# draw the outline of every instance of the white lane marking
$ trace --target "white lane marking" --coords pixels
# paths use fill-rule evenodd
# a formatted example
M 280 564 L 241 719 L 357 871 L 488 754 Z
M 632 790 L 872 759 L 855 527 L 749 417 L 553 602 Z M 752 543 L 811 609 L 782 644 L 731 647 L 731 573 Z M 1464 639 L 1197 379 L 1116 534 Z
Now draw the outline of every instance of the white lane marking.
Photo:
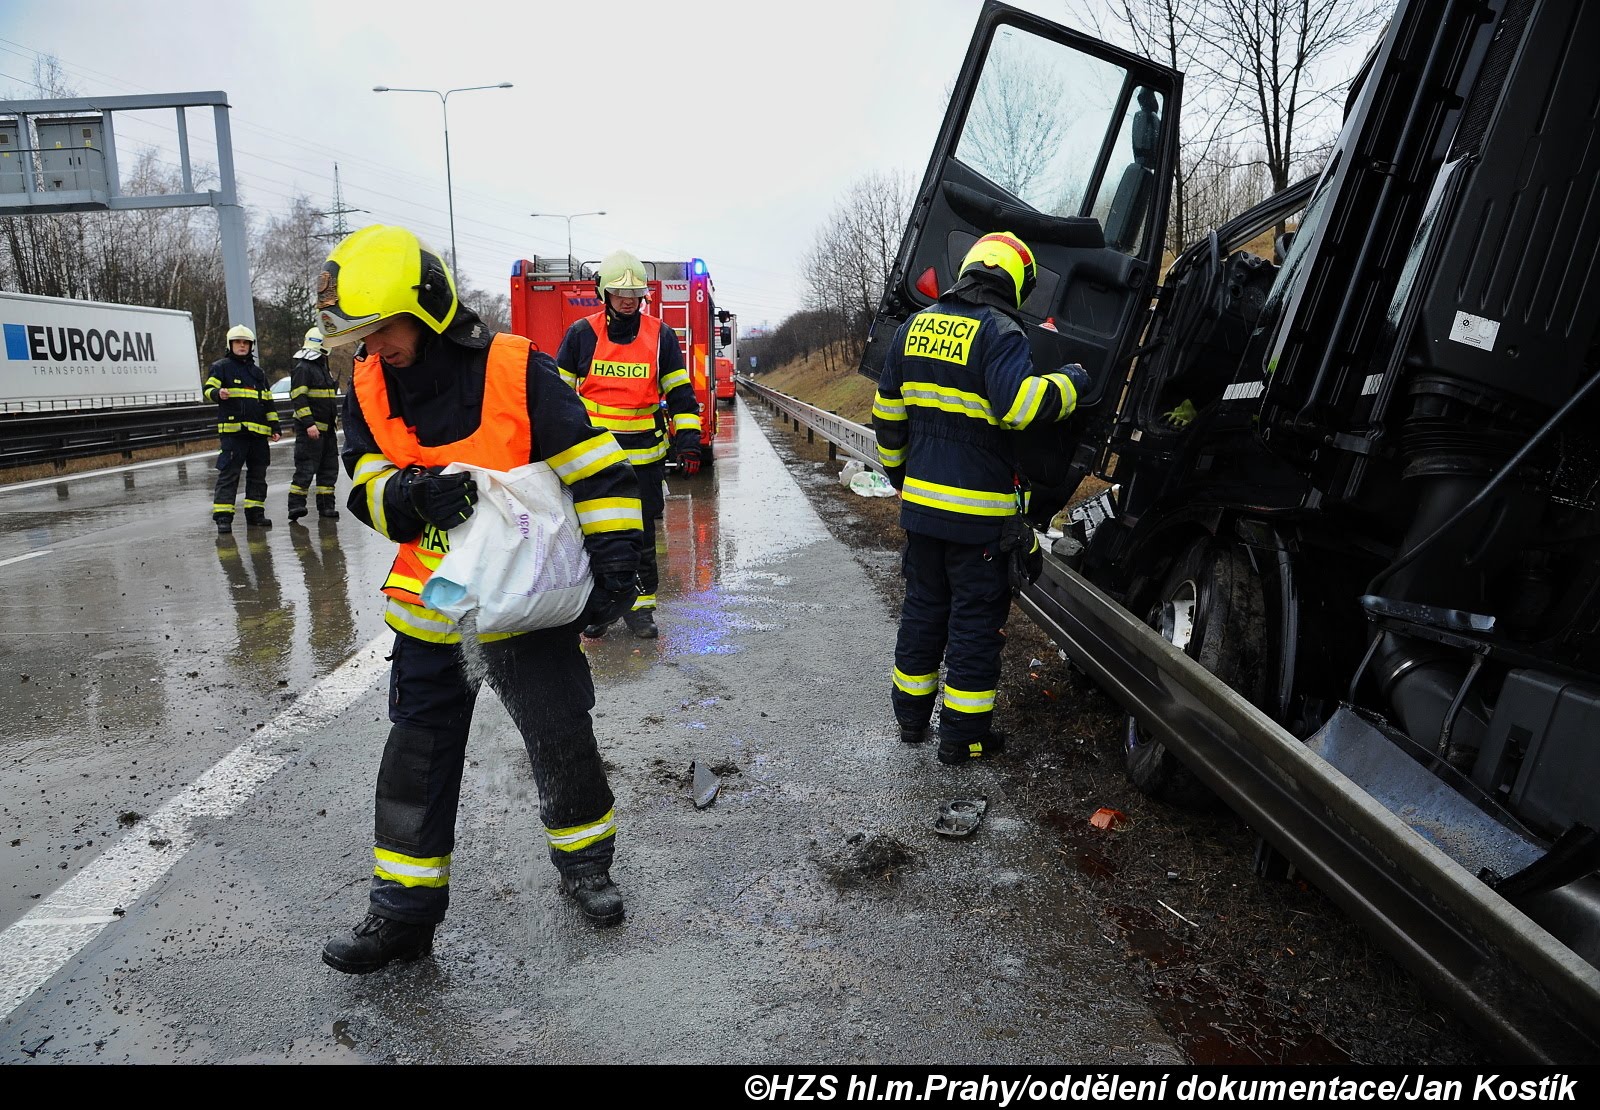
M 49 554 L 51 549 L 45 549 L 4 559 L 0 559 L 0 567 L 2 567 L 34 558 Z
M 394 634 L 386 630 L 289 707 L 126 834 L 121 840 L 0 934 L 0 1020 L 5 1017 L 89 943 L 109 923 L 153 886 L 194 843 L 196 818 L 229 816 L 288 761 L 286 755 L 269 750 L 282 739 L 322 726 L 339 715 L 372 686 L 388 665 L 384 658 Z

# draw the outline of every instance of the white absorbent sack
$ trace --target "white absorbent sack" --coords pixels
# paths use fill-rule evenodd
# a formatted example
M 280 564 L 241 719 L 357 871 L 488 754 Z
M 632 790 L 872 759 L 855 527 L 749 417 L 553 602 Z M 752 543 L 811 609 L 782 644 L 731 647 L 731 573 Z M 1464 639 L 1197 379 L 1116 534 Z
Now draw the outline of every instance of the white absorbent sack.
M 462 463 L 449 463 L 443 473 L 468 473 L 476 482 L 478 499 L 471 518 L 449 531 L 449 549 L 421 592 L 422 603 L 459 623 L 471 614 L 477 634 L 534 630 L 565 625 L 581 616 L 594 584 L 580 524 L 569 492 L 547 464 L 535 461 L 502 473 Z

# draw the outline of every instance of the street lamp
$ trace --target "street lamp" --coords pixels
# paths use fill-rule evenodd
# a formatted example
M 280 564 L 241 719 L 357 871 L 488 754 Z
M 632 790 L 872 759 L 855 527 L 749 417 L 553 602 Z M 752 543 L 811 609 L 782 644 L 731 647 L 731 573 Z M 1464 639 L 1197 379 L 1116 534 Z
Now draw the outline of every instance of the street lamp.
M 567 215 L 550 213 L 530 213 L 530 217 L 564 218 L 567 222 L 567 237 L 569 269 L 574 261 L 572 250 L 572 220 L 578 217 L 596 215 L 603 216 L 607 212 L 601 211 L 586 212 Z
M 443 114 L 445 152 L 447 176 L 447 202 L 449 209 L 451 244 L 451 269 L 454 274 L 458 270 L 454 219 L 453 212 L 453 188 L 451 176 L 447 106 L 448 96 L 455 92 L 514 87 L 509 81 L 491 85 L 477 86 L 445 90 L 380 86 L 373 87 L 373 92 L 388 92 L 393 91 L 430 93 L 440 97 Z

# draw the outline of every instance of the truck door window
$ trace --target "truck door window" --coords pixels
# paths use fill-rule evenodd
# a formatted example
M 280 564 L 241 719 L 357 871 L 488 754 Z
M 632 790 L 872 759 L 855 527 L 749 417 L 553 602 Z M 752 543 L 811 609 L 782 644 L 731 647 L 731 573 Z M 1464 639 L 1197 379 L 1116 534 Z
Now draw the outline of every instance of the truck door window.
M 1162 102 L 1158 91 L 1139 86 L 1123 108 L 1122 122 L 1110 151 L 1109 170 L 1101 177 L 1098 192 L 1089 214 L 1100 220 L 1109 248 L 1137 256 L 1143 248 L 1150 204 L 1155 192 L 1155 178 L 1161 131 Z
M 1086 198 L 1106 196 L 1104 207 L 1109 212 L 1123 168 L 1133 157 L 1135 141 L 1146 133 L 1140 128 L 1155 121 L 1138 116 L 1146 108 L 1129 95 L 1128 72 L 1121 67 L 1016 27 L 1002 27 L 994 34 L 954 156 L 1030 208 L 1052 216 L 1092 215 Z M 1126 134 L 1112 153 L 1109 191 L 1104 183 L 1107 139 L 1114 131 Z M 1151 90 L 1141 90 L 1159 119 L 1160 98 Z M 1151 138 L 1149 157 L 1153 165 L 1156 142 Z M 1136 250 L 1137 242 L 1118 249 Z

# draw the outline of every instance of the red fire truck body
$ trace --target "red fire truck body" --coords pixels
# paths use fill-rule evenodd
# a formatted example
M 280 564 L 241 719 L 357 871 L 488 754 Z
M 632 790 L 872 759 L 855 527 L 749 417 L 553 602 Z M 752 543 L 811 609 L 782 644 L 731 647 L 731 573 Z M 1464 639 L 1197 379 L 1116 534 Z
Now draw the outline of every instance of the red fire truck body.
M 712 283 L 704 260 L 695 259 L 685 262 L 645 261 L 650 294 L 643 311 L 661 318 L 676 333 L 700 408 L 702 427 L 702 462 L 709 463 L 714 457 L 718 420 L 715 392 L 714 360 L 719 341 Z M 512 267 L 510 298 L 512 331 L 533 341 L 538 348 L 554 357 L 566 332 L 573 322 L 602 310 L 594 279 L 594 264 L 584 263 L 574 274 L 564 260 L 539 260 L 519 259 Z

